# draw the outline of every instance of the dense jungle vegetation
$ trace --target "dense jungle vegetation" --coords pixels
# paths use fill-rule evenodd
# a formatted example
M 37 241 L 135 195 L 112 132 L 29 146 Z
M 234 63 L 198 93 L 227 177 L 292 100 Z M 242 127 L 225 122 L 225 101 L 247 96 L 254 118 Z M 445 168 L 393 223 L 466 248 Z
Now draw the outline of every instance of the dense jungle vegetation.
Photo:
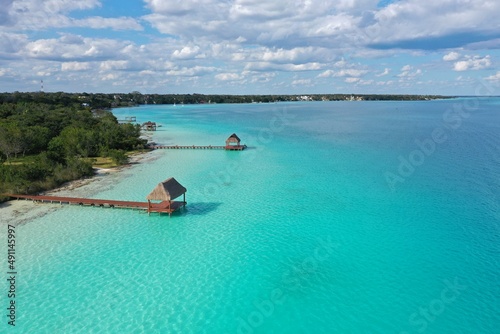
M 8 94 L 7 99 L 3 93 L 0 102 L 0 193 L 33 193 L 54 188 L 65 182 L 87 176 L 93 175 L 92 163 L 98 158 L 106 157 L 117 165 L 126 163 L 128 159 L 127 152 L 144 148 L 146 143 L 140 136 L 140 125 L 120 124 L 110 111 L 101 109 L 98 101 L 96 110 L 87 105 L 64 94 L 33 94 L 25 98 L 11 98 L 16 94 Z

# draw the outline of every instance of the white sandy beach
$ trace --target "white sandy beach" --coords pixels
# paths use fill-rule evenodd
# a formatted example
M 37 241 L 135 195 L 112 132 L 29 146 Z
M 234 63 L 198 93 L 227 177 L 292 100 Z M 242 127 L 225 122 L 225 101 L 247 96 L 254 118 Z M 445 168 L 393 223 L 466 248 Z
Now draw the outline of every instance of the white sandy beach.
M 129 163 L 123 166 L 105 169 L 103 168 L 96 168 L 94 177 L 76 180 L 64 184 L 60 187 L 41 194 L 48 195 L 74 197 L 89 197 L 94 195 L 99 192 L 112 186 L 116 178 L 124 176 L 119 172 L 124 172 L 136 164 L 148 162 L 157 159 L 149 152 L 136 154 L 129 158 Z M 62 207 L 58 204 L 39 204 L 24 200 L 13 200 L 0 204 L 0 223 L 8 223 L 17 225 L 27 223 L 34 219 L 45 215 Z

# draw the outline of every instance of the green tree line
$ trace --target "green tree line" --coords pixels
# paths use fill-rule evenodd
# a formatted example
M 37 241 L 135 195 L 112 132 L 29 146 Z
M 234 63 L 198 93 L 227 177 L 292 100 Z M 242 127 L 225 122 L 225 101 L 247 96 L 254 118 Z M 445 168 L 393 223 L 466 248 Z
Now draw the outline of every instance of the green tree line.
M 66 93 L 62 92 L 52 93 L 44 93 L 40 92 L 30 93 L 15 92 L 13 93 L 0 93 L 0 103 L 34 103 L 54 105 L 66 107 L 85 107 L 95 109 L 124 107 L 148 104 L 191 104 L 214 103 L 265 103 L 280 102 L 303 101 L 335 101 L 356 100 L 379 101 L 404 101 L 427 100 L 450 98 L 452 96 L 428 95 L 364 94 L 317 94 L 295 95 L 227 95 L 201 94 L 142 94 L 139 92 L 108 94 L 96 93 Z
M 140 138 L 140 125 L 120 124 L 111 112 L 99 109 L 93 110 L 84 106 L 78 101 L 74 101 L 71 96 L 63 96 L 56 99 L 43 102 L 26 99 L 22 101 L 13 100 L 0 102 L 0 193 L 33 193 L 56 187 L 65 182 L 94 174 L 91 163 L 92 157 L 109 157 L 119 164 L 127 163 L 126 152 L 144 148 L 147 141 Z

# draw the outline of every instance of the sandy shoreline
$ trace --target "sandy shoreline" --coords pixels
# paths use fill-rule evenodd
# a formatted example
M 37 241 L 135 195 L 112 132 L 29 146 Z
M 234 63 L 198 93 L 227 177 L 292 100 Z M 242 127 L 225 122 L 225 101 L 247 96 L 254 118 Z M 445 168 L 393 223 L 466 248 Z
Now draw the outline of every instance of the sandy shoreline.
M 130 157 L 128 164 L 118 167 L 106 169 L 102 168 L 95 168 L 95 176 L 87 178 L 70 181 L 55 189 L 48 191 L 42 193 L 46 195 L 77 197 L 89 197 L 112 186 L 115 180 L 122 172 L 131 168 L 136 164 L 155 160 L 157 157 L 151 156 L 151 152 L 137 153 Z M 0 204 L 0 222 L 17 225 L 26 223 L 55 211 L 62 207 L 56 204 L 39 204 L 23 200 L 13 200 Z

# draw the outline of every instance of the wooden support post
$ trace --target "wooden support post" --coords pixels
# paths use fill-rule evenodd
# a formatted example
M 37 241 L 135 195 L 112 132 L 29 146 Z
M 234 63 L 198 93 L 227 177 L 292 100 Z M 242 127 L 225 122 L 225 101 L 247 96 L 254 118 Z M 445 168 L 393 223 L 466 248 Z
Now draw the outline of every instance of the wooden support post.
M 150 211 L 151 205 L 149 198 L 148 200 L 148 215 L 150 215 Z

